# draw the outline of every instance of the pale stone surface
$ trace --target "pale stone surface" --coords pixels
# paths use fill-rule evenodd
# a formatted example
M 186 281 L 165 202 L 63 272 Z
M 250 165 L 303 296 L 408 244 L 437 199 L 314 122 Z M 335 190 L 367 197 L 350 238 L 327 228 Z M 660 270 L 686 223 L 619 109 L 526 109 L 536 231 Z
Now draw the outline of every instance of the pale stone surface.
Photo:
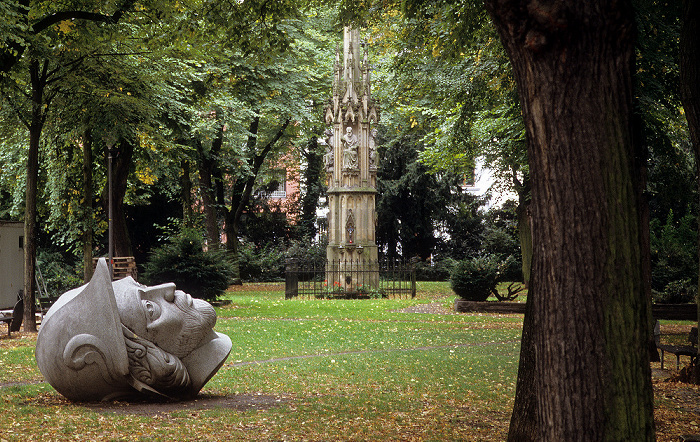
M 337 281 L 346 292 L 355 292 L 361 285 L 367 288 L 376 288 L 378 284 L 378 250 L 375 239 L 376 223 L 375 201 L 377 192 L 376 126 L 380 116 L 379 103 L 372 97 L 371 78 L 371 69 L 368 58 L 368 48 L 361 43 L 358 29 L 345 27 L 342 54 L 337 49 L 334 66 L 333 95 L 326 106 L 325 121 L 331 126 L 332 134 L 326 143 L 333 153 L 325 156 L 328 179 L 328 235 L 327 260 L 338 265 L 327 275 L 329 281 Z M 353 271 L 337 271 L 341 263 L 361 263 L 343 267 Z M 358 275 L 363 275 L 363 280 L 357 280 Z
M 224 363 L 232 347 L 230 339 L 225 335 L 212 331 L 216 320 L 214 309 L 205 301 L 193 298 L 176 288 L 172 283 L 149 287 L 140 284 L 129 277 L 112 283 L 105 259 L 100 259 L 92 279 L 88 284 L 64 293 L 45 315 L 39 332 L 35 354 L 38 366 L 47 381 L 60 393 L 72 400 L 79 401 L 109 400 L 143 394 L 180 398 L 194 397 Z

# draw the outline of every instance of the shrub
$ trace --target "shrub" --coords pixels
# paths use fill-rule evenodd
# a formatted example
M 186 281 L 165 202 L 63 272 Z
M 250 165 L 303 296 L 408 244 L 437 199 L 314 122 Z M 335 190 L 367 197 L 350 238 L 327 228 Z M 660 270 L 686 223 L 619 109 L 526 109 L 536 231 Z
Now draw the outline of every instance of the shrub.
M 285 254 L 285 259 L 296 259 L 302 262 L 312 263 L 319 266 L 324 265 L 327 259 L 327 241 L 316 242 L 308 237 L 305 237 L 301 240 L 296 240 L 292 241 Z
M 451 274 L 450 281 L 452 289 L 460 298 L 471 301 L 485 301 L 495 290 L 499 275 L 500 262 L 496 256 L 492 255 L 486 255 L 457 262 L 453 268 Z
M 697 285 L 692 282 L 690 278 L 687 279 L 674 281 L 667 284 L 663 291 L 660 292 L 656 291 L 653 292 L 653 298 L 654 302 L 662 304 L 678 304 L 695 302 L 695 298 L 697 293 Z
M 415 265 L 416 279 L 420 281 L 446 281 L 450 279 L 450 273 L 455 264 L 455 260 L 448 258 L 443 259 L 435 259 L 431 261 L 418 261 Z
M 37 258 L 37 269 L 40 271 L 49 296 L 53 297 L 58 296 L 71 289 L 79 286 L 83 283 L 81 271 L 82 269 L 79 264 L 71 264 L 67 262 L 60 253 L 56 252 L 39 251 Z
M 697 220 L 691 212 L 677 220 L 671 210 L 666 219 L 665 224 L 661 224 L 660 220 L 654 218 L 650 223 L 650 237 L 652 269 L 652 288 L 659 292 L 664 292 L 669 284 L 689 279 L 693 283 L 697 283 Z
M 219 249 L 204 251 L 202 238 L 197 232 L 187 230 L 172 238 L 169 243 L 155 249 L 150 256 L 145 266 L 145 273 L 142 278 L 149 284 L 157 284 L 169 282 L 174 282 L 178 289 L 185 291 L 194 297 L 212 301 L 216 300 L 226 290 L 233 279 L 233 270 L 223 250 Z
M 239 265 L 241 278 L 246 281 L 280 281 L 284 279 L 285 271 L 285 255 L 283 246 L 273 243 L 269 243 L 262 246 L 258 246 L 251 242 L 241 241 L 239 249 Z

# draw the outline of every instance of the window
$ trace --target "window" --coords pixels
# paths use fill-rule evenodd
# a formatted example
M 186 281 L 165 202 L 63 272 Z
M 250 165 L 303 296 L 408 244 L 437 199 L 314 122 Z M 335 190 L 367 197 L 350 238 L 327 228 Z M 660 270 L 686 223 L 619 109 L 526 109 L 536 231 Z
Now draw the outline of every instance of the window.
M 23 236 L 19 236 L 19 248 L 22 249 L 24 248 L 24 238 Z
M 264 179 L 267 183 L 266 185 L 262 185 L 257 192 L 259 196 L 267 198 L 286 198 L 287 194 L 286 189 L 286 169 L 279 169 L 277 170 L 273 170 L 269 172 Z
M 269 188 L 269 198 L 286 198 L 286 170 L 284 169 L 279 170 L 275 170 L 271 172 L 272 177 L 271 184 Z

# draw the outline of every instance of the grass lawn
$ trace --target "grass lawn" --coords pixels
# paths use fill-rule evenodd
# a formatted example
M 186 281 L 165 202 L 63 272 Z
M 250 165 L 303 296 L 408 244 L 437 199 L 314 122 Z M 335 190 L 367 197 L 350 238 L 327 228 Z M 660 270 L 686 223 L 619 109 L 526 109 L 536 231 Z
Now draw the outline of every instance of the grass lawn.
M 197 401 L 177 404 L 71 404 L 42 381 L 33 357 L 35 335 L 19 333 L 0 339 L 0 440 L 314 440 L 432 440 L 501 441 L 506 437 L 514 393 L 522 319 L 522 315 L 448 314 L 453 300 L 447 283 L 419 283 L 416 299 L 390 300 L 284 300 L 282 284 L 249 284 L 231 289 L 225 297 L 231 304 L 218 308 L 217 330 L 232 337 L 233 351 L 224 366 L 203 390 Z M 677 440 L 679 434 L 692 433 L 700 421 L 674 399 L 682 391 L 670 384 L 657 382 L 660 423 L 668 437 L 659 435 L 659 440 Z M 413 313 L 417 304 L 434 304 L 433 313 Z M 699 393 L 686 385 L 684 391 Z M 666 367 L 676 367 L 669 359 Z

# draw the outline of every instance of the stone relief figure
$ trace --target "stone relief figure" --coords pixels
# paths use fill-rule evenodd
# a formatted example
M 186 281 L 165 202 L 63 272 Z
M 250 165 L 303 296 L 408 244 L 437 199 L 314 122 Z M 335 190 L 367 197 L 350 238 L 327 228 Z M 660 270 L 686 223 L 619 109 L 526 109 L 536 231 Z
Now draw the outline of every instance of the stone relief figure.
M 346 168 L 358 168 L 358 154 L 357 150 L 359 141 L 357 136 L 354 134 L 351 126 L 346 127 L 346 133 L 343 137 L 344 148 L 343 153 L 343 166 Z
M 326 129 L 324 133 L 325 137 L 325 142 L 327 146 L 326 152 L 324 156 L 324 163 L 327 171 L 332 171 L 334 166 L 334 158 L 333 131 L 330 129 Z
M 352 209 L 348 209 L 348 215 L 346 223 L 346 234 L 347 232 L 346 241 L 349 244 L 354 244 L 355 240 L 355 221 Z
M 369 145 L 369 163 L 370 167 L 375 166 L 376 166 L 376 152 L 375 139 L 377 134 L 377 130 L 378 129 L 374 128 L 370 130 Z
M 228 336 L 212 331 L 217 317 L 212 306 L 179 290 L 171 283 L 150 287 L 139 284 L 130 277 L 112 283 L 106 261 L 100 258 L 93 277 L 88 284 L 66 292 L 58 299 L 44 317 L 37 341 L 35 354 L 38 367 L 47 381 L 60 393 L 74 401 L 112 400 L 142 395 L 181 398 L 194 397 L 223 364 L 230 352 L 232 345 Z

